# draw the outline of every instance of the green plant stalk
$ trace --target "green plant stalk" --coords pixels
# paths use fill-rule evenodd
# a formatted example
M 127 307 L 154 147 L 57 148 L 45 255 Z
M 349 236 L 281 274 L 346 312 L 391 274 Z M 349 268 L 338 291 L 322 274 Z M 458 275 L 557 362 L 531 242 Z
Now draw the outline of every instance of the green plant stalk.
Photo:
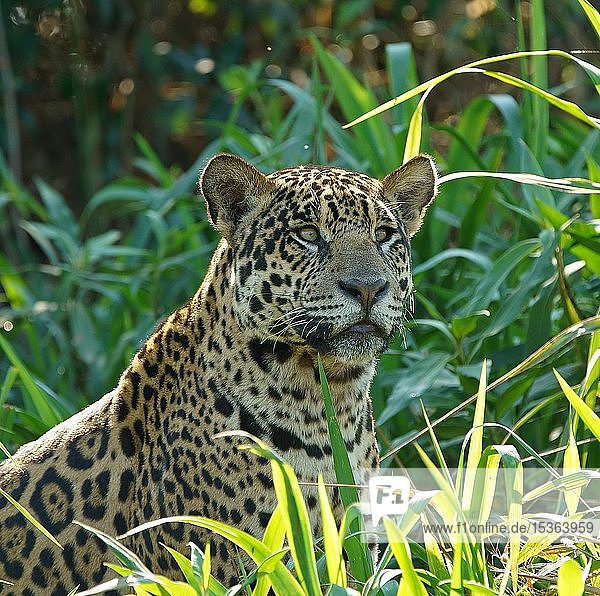
M 345 444 L 337 421 L 330 390 L 322 362 L 319 355 L 318 366 L 327 419 L 328 430 L 332 447 L 332 451 L 336 480 L 341 485 L 338 490 L 345 509 L 360 500 L 357 489 L 353 488 L 356 484 Z M 373 572 L 372 563 L 367 551 L 366 545 L 362 544 L 357 536 L 363 529 L 362 522 L 355 522 L 350 525 L 349 530 L 352 535 L 345 540 L 345 548 L 349 558 L 352 573 L 360 582 L 366 582 Z
M 532 97 L 531 140 L 530 145 L 533 153 L 542 165 L 545 161 L 547 150 L 547 141 L 549 134 L 549 104 L 538 96 Z M 544 0 L 532 0 L 532 13 L 530 21 L 530 49 L 534 51 L 547 49 L 545 13 L 544 8 Z M 543 90 L 548 90 L 548 69 L 546 56 L 536 56 L 531 58 L 531 80 L 533 85 Z

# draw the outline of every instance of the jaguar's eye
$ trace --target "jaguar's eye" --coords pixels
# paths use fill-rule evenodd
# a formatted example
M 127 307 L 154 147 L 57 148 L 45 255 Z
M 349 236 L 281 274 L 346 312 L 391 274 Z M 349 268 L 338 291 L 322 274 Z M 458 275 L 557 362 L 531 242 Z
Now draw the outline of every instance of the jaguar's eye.
M 319 230 L 315 226 L 311 225 L 306 225 L 297 229 L 297 233 L 300 238 L 308 242 L 315 242 L 319 239 L 320 235 Z
M 392 228 L 385 226 L 381 226 L 376 229 L 374 235 L 376 241 L 379 243 L 387 241 L 390 238 L 394 231 Z

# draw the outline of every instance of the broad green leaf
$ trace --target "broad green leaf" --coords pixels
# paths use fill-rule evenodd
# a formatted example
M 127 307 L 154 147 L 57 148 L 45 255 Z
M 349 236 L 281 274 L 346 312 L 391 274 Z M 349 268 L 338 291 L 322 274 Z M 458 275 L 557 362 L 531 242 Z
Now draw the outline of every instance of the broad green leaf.
M 382 413 L 378 416 L 377 423 L 379 427 L 392 418 L 399 412 L 403 410 L 407 405 L 426 393 L 432 387 L 439 375 L 445 368 L 451 358 L 451 354 L 445 353 L 430 353 L 424 359 L 413 364 L 407 373 L 398 380 L 393 389 L 387 401 L 386 406 Z
M 464 592 L 463 581 L 463 569 L 462 552 L 464 547 L 463 543 L 460 539 L 454 546 L 454 549 L 452 559 L 452 569 L 450 581 L 450 596 L 463 596 Z
M 389 78 L 391 94 L 397 96 L 418 85 L 418 78 L 412 44 L 407 42 L 400 42 L 398 43 L 389 43 L 385 46 L 387 70 Z M 408 125 L 410 118 L 417 106 L 417 100 L 407 101 L 405 105 L 401 105 L 392 110 L 392 117 L 395 124 Z
M 3 288 L 4 294 L 10 305 L 14 309 L 23 308 L 25 305 L 34 301 L 34 297 L 27 286 L 24 278 L 7 258 L 0 254 L 0 284 Z
M 554 268 L 552 262 L 555 249 L 559 241 L 558 235 L 552 230 L 543 230 L 540 235 L 542 247 L 542 251 L 534 260 L 532 265 L 525 274 L 521 276 L 520 282 L 508 299 L 502 301 L 497 309 L 493 312 L 485 326 L 477 336 L 482 340 L 498 333 L 514 322 L 521 314 L 526 306 L 537 293 L 539 285 L 554 274 Z
M 325 50 L 317 39 L 313 35 L 312 44 L 316 51 L 317 57 L 331 84 L 333 92 L 346 119 L 351 119 L 375 106 L 377 101 L 371 90 L 358 82 L 349 69 L 336 58 Z M 354 132 L 358 138 L 362 147 L 364 156 L 369 159 L 372 172 L 377 177 L 383 176 L 398 166 L 399 158 L 397 153 L 395 140 L 386 123 L 379 121 L 373 121 L 356 128 Z
M 156 153 L 145 138 L 139 133 L 133 133 L 134 140 L 138 148 L 151 166 L 152 174 L 163 188 L 172 185 L 172 179 L 167 169 L 163 165 Z
M 508 277 L 520 263 L 535 251 L 540 248 L 540 241 L 536 239 L 528 239 L 517 243 L 512 246 L 496 260 L 489 271 L 480 277 L 479 280 L 472 290 L 470 299 L 466 306 L 458 312 L 462 316 L 469 315 L 487 308 L 496 295 L 499 289 Z
M 557 476 L 550 480 L 531 490 L 523 496 L 523 503 L 529 503 L 553 491 L 559 490 L 567 492 L 580 489 L 588 485 L 591 479 L 600 480 L 600 473 L 593 470 L 581 469 L 573 471 L 566 471 L 563 476 Z
M 415 276 L 435 268 L 448 259 L 463 258 L 478 266 L 485 270 L 489 270 L 493 265 L 492 259 L 478 252 L 469 249 L 454 248 L 447 249 L 435 255 L 426 261 L 413 268 L 413 276 Z
M 537 157 L 540 162 L 544 162 L 547 151 L 547 141 L 549 134 L 549 102 L 542 96 L 533 97 L 531 103 L 531 119 L 530 144 L 532 151 Z M 528 21 L 530 33 L 529 38 L 531 50 L 547 50 L 546 21 L 544 7 L 544 0 L 531 0 L 531 16 Z M 536 87 L 545 92 L 548 88 L 548 63 L 547 56 L 537 56 L 530 59 L 531 83 Z
M 75 246 L 79 243 L 79 227 L 74 217 L 65 200 L 59 193 L 40 178 L 36 178 L 35 183 L 47 211 L 51 223 L 58 227 L 67 234 Z
M 469 512 L 469 517 L 471 520 L 476 519 L 478 524 L 484 524 L 488 521 L 493 505 L 497 483 L 498 469 L 502 458 L 492 447 L 488 447 L 484 451 L 481 458 L 480 466 L 476 473 L 473 489 L 474 496 L 471 501 L 471 508 Z
M 559 596 L 580 596 L 584 593 L 585 585 L 583 575 L 583 571 L 577 562 L 572 559 L 566 559 L 559 568 L 558 573 L 557 592 Z
M 491 313 L 487 310 L 481 310 L 465 316 L 454 317 L 451 322 L 452 333 L 456 338 L 458 340 L 462 340 L 476 329 L 477 324 L 481 317 L 489 317 Z

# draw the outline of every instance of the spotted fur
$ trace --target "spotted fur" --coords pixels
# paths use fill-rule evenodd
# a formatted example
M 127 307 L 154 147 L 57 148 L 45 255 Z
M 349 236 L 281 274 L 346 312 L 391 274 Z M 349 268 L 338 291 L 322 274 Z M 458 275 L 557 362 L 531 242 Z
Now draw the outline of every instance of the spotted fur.
M 301 481 L 314 481 L 319 472 L 332 480 L 332 458 L 316 365 L 317 353 L 322 354 L 342 432 L 354 468 L 378 466 L 378 456 L 368 391 L 377 359 L 392 335 L 401 329 L 411 292 L 409 236 L 415 233 L 436 190 L 436 173 L 431 159 L 421 155 L 379 181 L 358 173 L 327 167 L 299 166 L 265 176 L 236 156 L 218 155 L 209 162 L 200 181 L 210 219 L 222 236 L 203 282 L 195 296 L 160 325 L 136 355 L 115 389 L 97 402 L 18 451 L 13 459 L 0 463 L 0 486 L 27 508 L 65 546 L 62 551 L 37 532 L 12 505 L 0 497 L 0 577 L 15 585 L 0 587 L 2 594 L 66 594 L 75 586 L 90 587 L 112 576 L 101 563 L 112 558 L 102 543 L 71 521 L 78 520 L 116 536 L 146 521 L 179 514 L 209 516 L 261 536 L 275 505 L 269 463 L 236 447 L 234 440 L 212 438 L 221 431 L 241 429 L 262 438 L 294 466 Z M 235 550 L 229 543 L 189 525 L 172 524 L 142 533 L 125 541 L 154 572 L 174 576 L 177 567 L 161 542 L 185 553 L 190 541 L 202 546 L 211 538 L 215 577 L 227 583 L 237 582 L 239 566 Z M 313 527 L 318 533 L 318 514 L 314 492 L 306 492 Z

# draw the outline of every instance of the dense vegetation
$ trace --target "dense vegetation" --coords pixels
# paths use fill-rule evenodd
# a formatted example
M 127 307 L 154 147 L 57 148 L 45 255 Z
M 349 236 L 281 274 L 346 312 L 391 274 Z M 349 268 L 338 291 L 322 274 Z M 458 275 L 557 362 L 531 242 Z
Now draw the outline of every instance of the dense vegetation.
M 415 312 L 406 332 L 382 358 L 372 392 L 384 465 L 414 467 L 435 462 L 437 467 L 522 467 L 524 459 L 574 472 L 600 465 L 597 401 L 600 370 L 600 237 L 600 193 L 600 121 L 592 116 L 600 105 L 600 71 L 585 55 L 550 52 L 506 58 L 500 63 L 479 64 L 438 82 L 441 89 L 457 80 L 476 81 L 480 91 L 448 118 L 422 117 L 438 86 L 420 84 L 411 43 L 385 45 L 387 90 L 373 88 L 314 35 L 305 42 L 312 60 L 306 80 L 264 75 L 264 61 L 229 67 L 220 74 L 221 92 L 234 99 L 215 136 L 186 170 L 164 164 L 144 137 L 133 133 L 137 156 L 131 160 L 131 173 L 94 190 L 81 211 L 40 177 L 24 185 L 0 156 L 0 416 L 0 443 L 10 450 L 35 437 L 111 388 L 136 349 L 160 319 L 191 295 L 201 279 L 216 239 L 195 193 L 196 174 L 207 157 L 220 150 L 236 152 L 266 171 L 297 163 L 329 163 L 381 176 L 421 149 L 435 155 L 442 176 L 441 192 L 414 242 Z M 511 543 L 505 559 L 486 559 L 482 545 L 464 540 L 443 547 L 434 540 L 425 548 L 412 544 L 410 561 L 402 527 L 387 526 L 406 594 L 433 592 L 447 595 L 468 586 L 475 593 L 538 593 L 561 581 L 556 571 L 566 560 L 562 581 L 580 581 L 584 568 L 588 585 L 597 586 L 600 551 L 592 542 L 573 543 L 557 555 L 531 539 L 523 550 Z M 318 592 L 317 565 L 302 545 L 289 544 L 297 565 L 293 576 L 277 560 L 268 565 L 256 593 L 266 593 L 270 581 L 279 593 Z M 521 51 L 547 48 L 547 31 L 554 27 L 537 0 L 528 5 L 527 19 L 517 5 L 513 34 Z M 302 501 L 294 490 L 287 510 L 277 510 L 261 560 L 280 550 L 286 523 L 302 524 Z M 171 594 L 203 593 L 210 584 L 199 550 L 190 561 L 179 559 L 189 583 L 162 587 Z M 370 594 L 378 591 L 367 552 L 349 544 L 350 570 Z M 457 483 L 455 492 L 444 477 L 439 480 L 455 512 L 483 499 L 476 486 Z M 327 559 L 320 581 L 346 586 L 346 574 L 336 570 L 336 531 L 326 541 Z M 584 0 L 566 2 L 572 12 L 600 39 L 600 15 Z M 397 96 L 402 98 L 383 115 L 374 115 L 345 129 L 341 126 Z M 295 484 L 289 469 L 273 463 L 281 496 Z M 398 590 L 397 576 L 386 574 L 385 594 Z M 481 80 L 503 84 L 487 94 Z M 292 540 L 311 541 L 308 532 L 298 531 Z M 122 550 L 122 561 L 135 570 L 135 561 Z M 377 568 L 379 579 L 392 554 Z M 530 174 L 496 178 L 499 172 Z M 139 578 L 148 581 L 148 571 L 137 569 Z M 211 578 L 210 592 L 223 593 Z M 563 81 L 551 80 L 560 71 Z

